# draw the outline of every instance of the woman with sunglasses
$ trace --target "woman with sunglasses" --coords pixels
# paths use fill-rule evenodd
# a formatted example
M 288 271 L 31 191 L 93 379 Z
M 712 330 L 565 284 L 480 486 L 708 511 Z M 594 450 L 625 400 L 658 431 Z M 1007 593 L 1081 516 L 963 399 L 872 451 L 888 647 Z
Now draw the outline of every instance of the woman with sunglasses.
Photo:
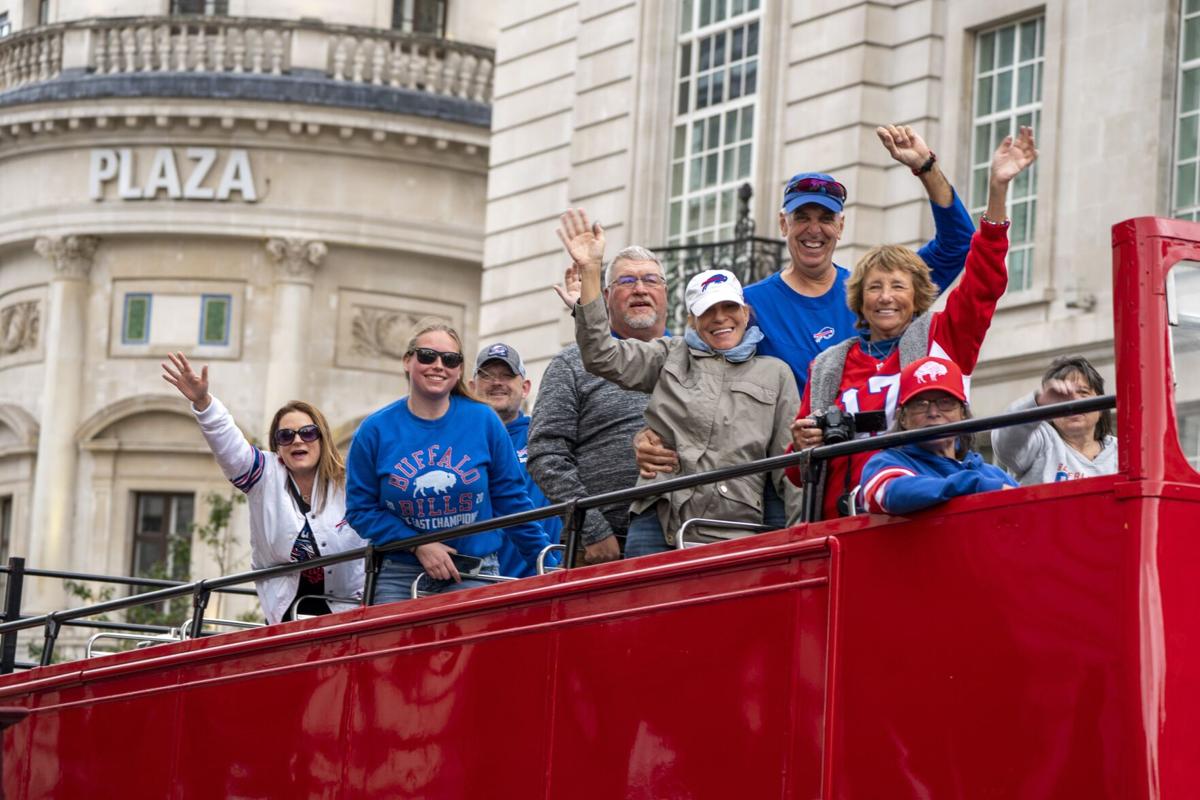
M 491 407 L 475 399 L 464 382 L 461 338 L 451 326 L 437 322 L 422 326 L 409 341 L 402 363 L 410 385 L 410 394 L 366 417 L 355 434 L 349 455 L 347 485 L 347 517 L 361 535 L 378 546 L 533 509 L 517 456 L 505 427 Z M 410 598 L 413 583 L 423 572 L 422 591 L 440 593 L 489 584 L 471 575 L 499 575 L 498 554 L 503 536 L 508 536 L 530 565 L 535 563 L 539 553 L 550 543 L 540 524 L 526 523 L 388 553 L 379 575 L 373 602 L 380 603 Z
M 1037 154 L 1032 129 L 1022 126 L 1017 137 L 1007 136 L 994 152 L 990 170 L 987 208 L 971 241 L 961 282 L 947 294 L 944 311 L 930 311 L 938 293 L 927 264 L 912 250 L 897 245 L 872 248 L 857 263 L 846 285 L 847 303 L 856 316 L 861 333 L 821 353 L 812 362 L 799 413 L 792 429 L 794 450 L 815 447 L 825 442 L 824 412 L 833 407 L 848 415 L 882 411 L 887 421 L 880 429 L 890 427 L 896 416 L 896 401 L 902 368 L 923 357 L 935 356 L 955 361 L 968 375 L 974 368 L 997 302 L 1007 287 L 1008 225 L 1006 203 L 1008 185 L 1035 161 Z M 825 461 L 825 476 L 810 476 L 822 498 L 819 511 L 824 519 L 852 513 L 853 493 L 870 452 Z M 797 467 L 788 469 L 788 476 L 798 487 L 806 481 Z
M 162 365 L 164 379 L 190 401 L 203 434 L 223 473 L 249 498 L 252 567 L 258 569 L 362 548 L 366 544 L 345 520 L 345 466 L 341 455 L 331 438 L 329 426 L 319 410 L 303 401 L 291 401 L 275 413 L 269 431 L 269 453 L 263 452 L 246 439 L 223 404 L 209 393 L 208 366 L 196 373 L 183 353 L 172 353 Z M 361 558 L 257 581 L 256 589 L 268 623 L 279 623 L 294 603 L 299 614 L 322 614 L 354 608 L 361 600 L 365 575 Z M 343 601 L 326 601 L 323 597 L 342 597 Z
M 1016 487 L 1017 483 L 1001 469 L 985 462 L 975 449 L 972 435 L 945 437 L 877 452 L 867 462 L 862 471 L 863 497 L 871 513 L 908 514 L 959 496 Z M 915 361 L 902 371 L 899 386 L 899 409 L 895 428 L 901 432 L 961 421 L 971 417 L 967 402 L 962 372 L 953 361 L 930 357 Z

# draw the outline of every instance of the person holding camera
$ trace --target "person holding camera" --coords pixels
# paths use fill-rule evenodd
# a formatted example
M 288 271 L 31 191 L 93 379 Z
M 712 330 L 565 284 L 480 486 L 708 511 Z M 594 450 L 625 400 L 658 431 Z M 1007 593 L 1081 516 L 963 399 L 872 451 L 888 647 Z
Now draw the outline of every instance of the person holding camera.
M 505 427 L 491 407 L 475 399 L 464 382 L 461 340 L 454 328 L 436 321 L 420 328 L 410 339 L 402 362 L 410 384 L 410 394 L 366 417 L 352 440 L 347 469 L 347 519 L 364 538 L 379 545 L 533 509 L 519 461 Z M 424 572 L 428 579 L 420 585 L 427 593 L 440 593 L 490 584 L 472 575 L 499 575 L 498 552 L 504 535 L 511 538 L 529 565 L 550 542 L 538 523 L 526 523 L 388 553 L 377 579 L 374 604 L 411 598 L 412 583 Z
M 782 453 L 790 440 L 790 423 L 799 395 L 791 369 L 781 360 L 756 354 L 762 333 L 749 323 L 750 312 L 737 277 L 728 270 L 707 270 L 690 279 L 684 296 L 690 316 L 683 336 L 645 341 L 612 337 L 601 287 L 604 233 L 599 223 L 590 223 L 581 209 L 564 212 L 558 234 L 581 278 L 579 302 L 575 312 L 576 338 L 585 369 L 626 389 L 651 393 L 644 420 L 679 454 L 679 472 L 692 474 Z M 673 549 L 680 526 L 689 518 L 704 518 L 760 524 L 764 522 L 764 489 L 768 478 L 776 483 L 781 497 L 786 484 L 781 473 L 752 475 L 639 500 L 632 504 L 625 554 L 627 558 Z M 701 529 L 697 533 L 707 540 L 741 535 L 719 528 Z M 766 520 L 781 527 L 786 517 L 781 506 L 777 519 Z M 642 477 L 638 485 L 654 480 Z
M 257 569 L 358 549 L 366 544 L 345 520 L 345 465 L 321 411 L 303 401 L 291 401 L 276 412 L 269 428 L 269 453 L 249 443 L 223 404 L 210 393 L 207 365 L 197 375 L 184 353 L 168 353 L 169 362 L 162 362 L 163 378 L 189 400 L 203 435 L 224 475 L 248 497 L 252 568 Z M 279 623 L 294 603 L 299 614 L 317 615 L 354 608 L 362 598 L 364 570 L 361 558 L 256 581 L 256 591 L 269 624 Z M 343 602 L 325 600 L 329 596 L 343 598 Z
M 990 168 L 988 206 L 972 239 L 961 282 L 947 294 L 944 312 L 929 312 L 938 295 L 929 268 L 917 254 L 905 247 L 889 245 L 872 248 L 857 263 L 847 285 L 847 303 L 856 315 L 861 333 L 821 353 L 812 362 L 800 410 L 792 427 L 794 449 L 810 448 L 826 443 L 825 431 L 832 407 L 855 420 L 846 430 L 847 435 L 868 436 L 872 433 L 858 430 L 857 414 L 882 411 L 887 421 L 876 429 L 890 429 L 895 419 L 901 372 L 906 366 L 929 355 L 953 361 L 968 375 L 973 371 L 994 310 L 1007 285 L 1006 255 L 1008 247 L 1007 190 L 1012 180 L 1036 161 L 1037 153 L 1032 128 L 1022 127 L 1016 138 L 1007 136 L 995 150 Z M 823 498 L 818 506 L 824 519 L 851 513 L 853 493 L 870 452 L 818 462 L 815 474 L 803 475 L 793 466 L 786 474 L 797 487 L 811 480 Z
M 971 434 L 945 437 L 877 452 L 866 462 L 862 472 L 863 500 L 871 513 L 908 514 L 959 496 L 1017 487 L 1017 483 L 1001 469 L 985 462 L 974 446 L 974 438 Z M 910 363 L 901 373 L 899 385 L 899 409 L 895 430 L 913 430 L 970 419 L 963 374 L 953 361 L 929 357 Z

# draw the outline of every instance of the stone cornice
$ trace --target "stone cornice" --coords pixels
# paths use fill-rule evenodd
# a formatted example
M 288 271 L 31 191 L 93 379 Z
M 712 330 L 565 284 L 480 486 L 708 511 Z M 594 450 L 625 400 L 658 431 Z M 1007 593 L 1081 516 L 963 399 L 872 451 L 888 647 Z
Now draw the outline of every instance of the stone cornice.
M 55 279 L 72 280 L 85 280 L 89 275 L 96 249 L 100 240 L 92 236 L 69 235 L 60 237 L 41 237 L 36 240 L 34 248 L 37 253 L 51 262 L 55 272 Z

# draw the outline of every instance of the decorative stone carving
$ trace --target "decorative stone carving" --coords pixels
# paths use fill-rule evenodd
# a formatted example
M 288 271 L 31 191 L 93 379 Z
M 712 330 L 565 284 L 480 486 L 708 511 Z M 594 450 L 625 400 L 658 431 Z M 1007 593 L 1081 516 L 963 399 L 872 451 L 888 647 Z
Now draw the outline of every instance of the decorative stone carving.
M 266 244 L 266 250 L 277 266 L 277 280 L 284 282 L 312 284 L 314 279 L 316 270 L 323 262 L 327 254 L 327 248 L 324 242 L 296 239 L 270 238 Z
M 0 308 L 0 356 L 6 356 L 37 348 L 39 335 L 41 310 L 39 300 L 26 300 Z
M 56 279 L 75 280 L 86 280 L 92 266 L 95 253 L 100 240 L 93 236 L 71 235 L 64 237 L 41 237 L 35 241 L 35 252 L 53 263 Z
M 354 306 L 351 331 L 352 339 L 351 352 L 360 356 L 398 360 L 402 359 L 406 350 L 407 338 L 419 318 L 408 312 L 390 309 L 364 306 Z

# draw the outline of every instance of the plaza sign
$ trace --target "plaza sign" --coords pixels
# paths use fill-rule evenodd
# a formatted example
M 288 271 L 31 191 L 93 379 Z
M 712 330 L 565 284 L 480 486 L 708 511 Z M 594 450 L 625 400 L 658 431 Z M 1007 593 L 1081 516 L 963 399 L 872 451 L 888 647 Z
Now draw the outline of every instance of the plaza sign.
M 215 148 L 197 147 L 183 149 L 183 158 L 177 160 L 174 149 L 162 147 L 155 150 L 147 172 L 139 173 L 133 150 L 126 148 L 115 149 L 97 148 L 90 151 L 89 194 L 93 200 L 101 201 L 105 199 L 107 185 L 116 181 L 116 197 L 122 200 L 153 200 L 160 196 L 172 199 L 208 201 L 229 201 L 236 192 L 244 202 L 256 202 L 258 198 L 247 150 L 241 149 L 222 151 Z M 210 177 L 217 176 L 214 187 Z M 138 180 L 144 173 L 144 182 Z

